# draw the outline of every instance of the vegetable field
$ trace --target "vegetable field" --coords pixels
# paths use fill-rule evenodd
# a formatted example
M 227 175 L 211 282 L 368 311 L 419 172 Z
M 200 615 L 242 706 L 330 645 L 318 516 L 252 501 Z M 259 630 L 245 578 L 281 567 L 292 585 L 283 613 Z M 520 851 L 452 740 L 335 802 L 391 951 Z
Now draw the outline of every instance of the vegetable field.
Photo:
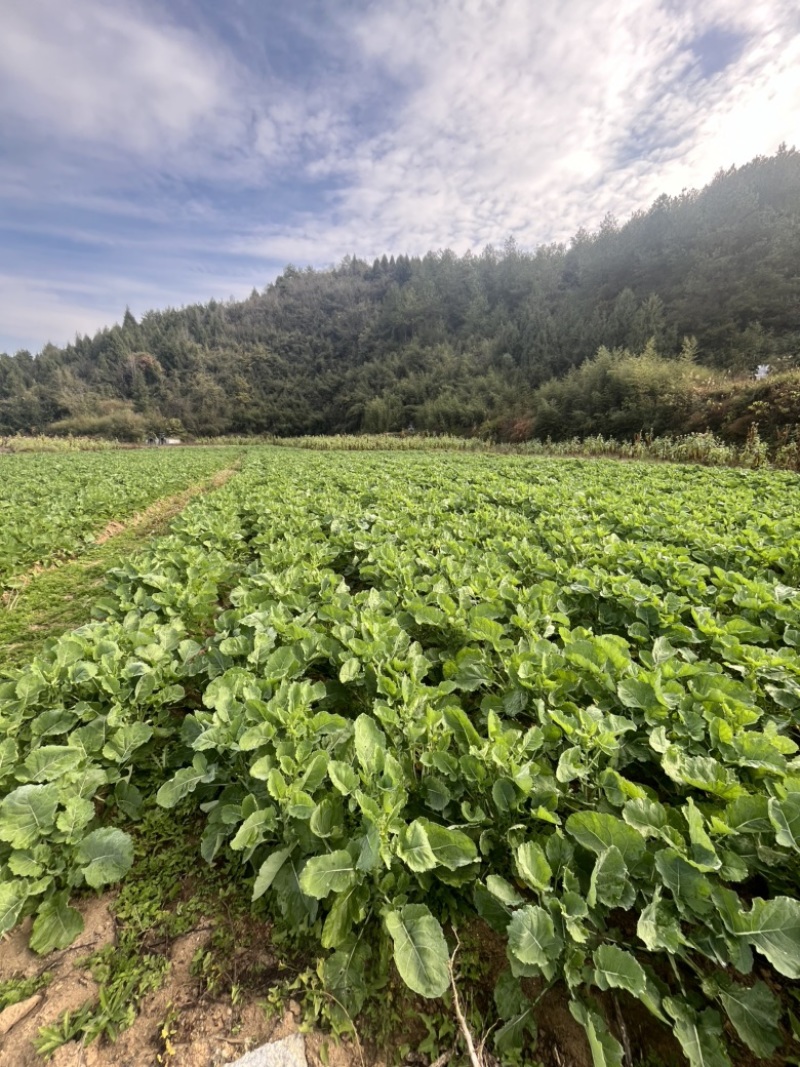
M 230 460 L 230 450 L 213 449 L 155 450 L 128 452 L 122 451 L 0 455 L 0 499 L 3 509 L 3 520 L 0 526 L 0 585 L 32 565 L 46 563 L 73 555 L 92 542 L 110 520 L 125 519 L 154 501 L 208 477 Z
M 110 574 L 97 621 L 50 643 L 41 656 L 0 683 L 0 931 L 33 913 L 31 947 L 43 954 L 71 943 L 82 930 L 74 895 L 118 882 L 131 868 L 136 821 L 153 804 L 204 820 L 199 852 L 206 863 L 231 862 L 251 889 L 254 910 L 316 954 L 334 1028 L 354 1027 L 371 994 L 399 981 L 423 999 L 448 995 L 456 933 L 470 930 L 506 962 L 480 978 L 493 985 L 488 1045 L 504 1063 L 535 1058 L 537 1000 L 554 985 L 564 990 L 599 1067 L 623 1064 L 620 1018 L 634 999 L 657 1027 L 672 1030 L 693 1067 L 798 1055 L 795 983 L 800 976 L 800 764 L 797 729 L 800 701 L 800 489 L 789 473 L 473 455 L 354 453 L 254 449 L 226 486 L 191 503 L 162 538 Z

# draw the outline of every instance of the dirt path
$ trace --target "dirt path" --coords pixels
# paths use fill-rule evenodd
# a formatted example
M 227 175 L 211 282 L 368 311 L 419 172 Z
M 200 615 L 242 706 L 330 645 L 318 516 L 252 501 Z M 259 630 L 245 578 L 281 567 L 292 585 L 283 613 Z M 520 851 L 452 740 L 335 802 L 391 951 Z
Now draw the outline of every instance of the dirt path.
M 7 589 L 0 596 L 0 668 L 16 666 L 31 658 L 46 639 L 81 625 L 90 618 L 92 605 L 99 595 L 106 572 L 123 558 L 135 551 L 146 541 L 165 532 L 170 521 L 196 497 L 220 487 L 238 472 L 238 464 L 217 472 L 210 478 L 189 487 L 179 493 L 156 501 L 147 508 L 124 522 L 111 522 L 96 537 L 95 542 L 80 556 L 57 564 L 34 567 L 13 579 L 17 588 Z
M 221 487 L 240 469 L 237 465 L 217 472 L 210 478 L 189 487 L 174 495 L 156 500 L 144 510 L 135 514 L 123 522 L 112 520 L 96 535 L 87 552 L 64 558 L 53 564 L 36 564 L 27 570 L 6 580 L 9 586 L 0 597 L 0 603 L 9 608 L 34 577 L 58 570 L 65 564 L 85 560 L 91 564 L 95 548 L 102 546 L 125 532 L 147 537 L 167 523 L 184 509 L 190 501 L 197 496 Z

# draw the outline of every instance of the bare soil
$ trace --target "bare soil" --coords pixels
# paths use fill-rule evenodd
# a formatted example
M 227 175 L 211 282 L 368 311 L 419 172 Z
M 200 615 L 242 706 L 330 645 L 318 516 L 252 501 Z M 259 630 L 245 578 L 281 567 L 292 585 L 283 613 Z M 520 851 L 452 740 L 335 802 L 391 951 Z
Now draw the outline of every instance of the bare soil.
M 157 1067 L 160 1063 L 172 1067 L 222 1067 L 264 1043 L 289 1036 L 300 1029 L 301 1009 L 293 1000 L 282 1014 L 269 1016 L 262 997 L 244 991 L 235 1006 L 229 996 L 214 997 L 203 991 L 190 969 L 197 951 L 208 944 L 212 927 L 202 925 L 174 941 L 170 950 L 170 967 L 163 987 L 145 997 L 133 1025 L 113 1043 L 99 1040 L 87 1045 L 72 1040 L 59 1048 L 48 1062 L 54 1067 Z M 16 978 L 30 978 L 49 972 L 53 977 L 46 987 L 22 1004 L 13 1005 L 0 1012 L 0 1067 L 42 1067 L 43 1061 L 35 1052 L 34 1041 L 41 1027 L 55 1025 L 66 1011 L 74 1011 L 99 995 L 99 988 L 84 964 L 87 956 L 114 942 L 115 923 L 111 909 L 113 894 L 81 902 L 80 906 L 86 928 L 72 947 L 41 959 L 27 948 L 32 920 L 27 920 L 0 943 L 0 981 Z M 365 1067 L 356 1045 L 346 1042 L 337 1043 L 319 1032 L 305 1036 L 309 1067 Z M 248 948 L 248 956 L 260 951 L 266 957 L 268 949 Z

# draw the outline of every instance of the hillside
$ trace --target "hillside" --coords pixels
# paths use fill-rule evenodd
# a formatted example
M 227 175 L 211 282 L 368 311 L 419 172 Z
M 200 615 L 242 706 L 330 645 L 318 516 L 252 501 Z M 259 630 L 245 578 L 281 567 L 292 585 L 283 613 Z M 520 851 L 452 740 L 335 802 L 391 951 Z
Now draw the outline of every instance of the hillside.
M 607 217 L 596 232 L 579 231 L 571 242 L 524 251 L 509 238 L 504 247 L 458 257 L 449 250 L 365 262 L 351 256 L 327 271 L 288 267 L 276 281 L 246 300 L 148 312 L 139 322 L 127 311 L 122 323 L 59 348 L 49 345 L 39 354 L 0 355 L 0 434 L 39 431 L 104 433 L 125 438 L 164 428 L 206 436 L 227 433 L 302 434 L 415 429 L 467 433 L 481 430 L 501 436 L 595 432 L 623 433 L 711 428 L 741 436 L 755 417 L 775 433 L 787 433 L 798 420 L 800 349 L 800 152 L 782 147 L 776 154 L 718 174 L 705 189 L 662 198 L 621 225 Z M 747 380 L 762 362 L 788 374 L 757 387 Z

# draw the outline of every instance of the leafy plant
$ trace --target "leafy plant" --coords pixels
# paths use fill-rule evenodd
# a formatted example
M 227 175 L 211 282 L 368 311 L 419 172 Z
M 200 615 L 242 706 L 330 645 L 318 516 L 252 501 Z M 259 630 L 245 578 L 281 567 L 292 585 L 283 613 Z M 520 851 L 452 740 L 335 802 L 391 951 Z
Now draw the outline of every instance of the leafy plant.
M 634 998 L 679 1040 L 690 1063 L 726 1063 L 731 1038 L 761 1057 L 782 1046 L 785 1005 L 772 989 L 799 976 L 800 764 L 794 732 L 800 707 L 800 549 L 797 483 L 781 472 L 537 462 L 513 457 L 356 455 L 266 451 L 251 453 L 241 474 L 212 497 L 192 504 L 163 539 L 110 575 L 103 620 L 63 638 L 0 688 L 1 752 L 0 854 L 6 926 L 35 911 L 34 944 L 43 951 L 74 936 L 78 922 L 68 894 L 122 877 L 132 852 L 122 823 L 141 814 L 152 794 L 160 807 L 204 813 L 199 852 L 208 863 L 223 862 L 249 886 L 255 909 L 320 955 L 315 973 L 343 1028 L 396 973 L 414 995 L 433 1000 L 449 995 L 453 929 L 480 922 L 505 946 L 506 966 L 492 977 L 497 1048 L 505 1055 L 533 1039 L 537 1027 L 529 980 L 566 986 L 598 1067 L 621 1062 L 622 1050 L 603 1011 L 604 993 Z

